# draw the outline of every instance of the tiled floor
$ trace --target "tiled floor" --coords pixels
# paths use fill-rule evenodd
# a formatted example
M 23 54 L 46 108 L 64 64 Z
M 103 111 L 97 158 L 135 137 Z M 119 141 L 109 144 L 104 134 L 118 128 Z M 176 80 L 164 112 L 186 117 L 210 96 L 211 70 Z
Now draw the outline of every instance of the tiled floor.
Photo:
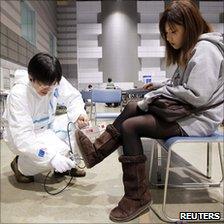
M 20 184 L 16 182 L 10 167 L 10 163 L 14 156 L 7 147 L 5 143 L 1 140 L 1 223 L 111 223 L 108 217 L 110 211 L 117 203 L 123 195 L 122 177 L 121 166 L 117 160 L 118 152 L 114 153 L 92 169 L 88 169 L 86 177 L 74 179 L 70 187 L 63 192 L 56 196 L 48 195 L 44 190 L 43 186 L 44 174 L 37 175 L 35 178 L 35 183 L 25 184 Z M 178 217 L 180 211 L 208 211 L 223 212 L 223 184 L 221 187 L 208 189 L 170 189 L 168 193 L 168 203 L 167 210 L 169 214 Z M 203 144 L 198 145 L 190 144 L 186 145 L 182 144 L 177 147 L 177 149 L 184 149 L 176 154 L 176 159 L 186 165 L 186 160 L 181 159 L 182 157 L 192 164 L 198 169 L 205 172 L 205 164 L 206 159 L 204 155 L 205 149 Z M 175 169 L 171 176 L 171 181 L 188 180 L 186 179 L 197 180 L 201 180 L 201 177 L 190 169 L 182 168 Z M 164 223 L 151 211 L 129 222 L 132 223 Z M 155 187 L 151 186 L 153 199 L 154 202 L 153 207 L 161 210 L 161 206 L 163 197 L 163 190 Z M 213 157 L 212 175 L 217 179 L 221 178 L 220 166 L 216 146 L 214 146 Z M 146 155 L 150 157 L 150 147 L 151 141 L 147 139 L 143 139 L 143 143 Z M 50 190 L 62 186 L 66 182 L 48 184 Z M 154 167 L 153 180 L 155 179 L 156 167 Z M 166 161 L 162 161 L 163 168 Z M 108 108 L 103 109 L 108 110 Z

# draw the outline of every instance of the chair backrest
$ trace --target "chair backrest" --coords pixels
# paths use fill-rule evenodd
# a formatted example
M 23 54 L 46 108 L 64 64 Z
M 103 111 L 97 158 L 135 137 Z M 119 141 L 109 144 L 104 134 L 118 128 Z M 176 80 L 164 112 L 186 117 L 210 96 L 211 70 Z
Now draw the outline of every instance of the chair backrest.
M 92 96 L 92 91 L 82 90 L 81 93 L 84 103 L 85 102 L 88 100 L 91 100 Z
M 99 103 L 117 103 L 121 102 L 122 98 L 122 94 L 121 89 L 93 89 L 92 92 L 92 102 Z

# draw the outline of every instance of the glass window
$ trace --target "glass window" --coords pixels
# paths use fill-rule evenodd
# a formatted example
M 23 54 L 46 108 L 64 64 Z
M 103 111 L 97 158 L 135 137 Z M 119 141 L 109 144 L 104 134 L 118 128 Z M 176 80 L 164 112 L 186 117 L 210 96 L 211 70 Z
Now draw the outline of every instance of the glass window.
M 56 37 L 51 33 L 49 33 L 49 53 L 54 56 L 57 56 L 57 50 Z
M 31 43 L 31 44 L 36 45 L 36 18 L 35 11 L 29 7 L 29 6 L 26 2 L 22 0 L 21 3 L 21 23 L 22 37 L 24 38 Z

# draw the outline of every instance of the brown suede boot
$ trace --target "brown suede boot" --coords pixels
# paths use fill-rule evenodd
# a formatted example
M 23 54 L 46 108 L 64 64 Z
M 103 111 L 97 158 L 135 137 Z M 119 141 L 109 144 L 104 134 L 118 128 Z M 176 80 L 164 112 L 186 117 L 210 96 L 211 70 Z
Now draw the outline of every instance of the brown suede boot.
M 120 145 L 121 140 L 120 139 L 120 134 L 115 127 L 111 124 L 109 124 L 106 128 L 106 130 L 92 143 L 89 139 L 82 131 L 78 130 L 75 132 L 76 140 L 85 163 L 87 168 L 90 168 L 94 166 L 100 162 L 109 155 L 117 149 Z
M 110 219 L 115 222 L 126 222 L 131 220 L 135 218 L 139 215 L 144 211 L 150 207 L 151 201 L 151 197 L 149 187 L 146 183 L 146 173 L 145 169 L 146 155 L 139 155 L 137 156 L 120 156 L 118 161 L 122 162 L 123 176 L 124 191 L 125 193 L 123 197 L 118 204 L 118 206 L 113 209 L 110 213 Z

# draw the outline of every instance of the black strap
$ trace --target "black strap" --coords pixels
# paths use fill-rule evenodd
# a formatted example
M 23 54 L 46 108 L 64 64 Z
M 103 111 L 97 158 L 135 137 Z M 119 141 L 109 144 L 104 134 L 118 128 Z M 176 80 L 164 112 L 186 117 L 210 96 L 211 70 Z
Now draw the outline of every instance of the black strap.
M 205 107 L 201 107 L 193 109 L 193 111 L 191 112 L 196 113 L 208 110 L 216 107 L 224 103 L 224 100 L 221 101 L 215 104 Z

